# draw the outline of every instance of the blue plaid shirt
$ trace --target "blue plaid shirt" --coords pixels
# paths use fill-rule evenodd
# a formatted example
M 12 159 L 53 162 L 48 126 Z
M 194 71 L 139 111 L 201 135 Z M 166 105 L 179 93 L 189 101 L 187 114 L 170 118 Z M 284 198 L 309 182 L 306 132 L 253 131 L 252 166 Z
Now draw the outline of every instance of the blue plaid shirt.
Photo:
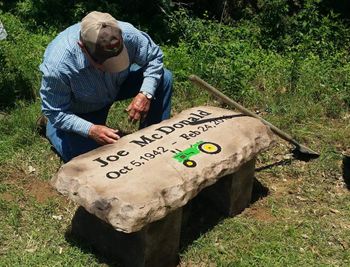
M 45 52 L 43 61 L 40 67 L 42 74 L 42 82 L 40 92 L 42 103 L 42 110 L 54 127 L 67 131 L 74 132 L 84 136 L 87 136 L 92 123 L 85 120 L 74 114 L 92 112 L 98 110 L 114 102 L 122 84 L 128 75 L 130 68 L 124 71 L 116 73 L 110 73 L 101 71 L 93 67 L 83 53 L 78 44 L 80 29 L 80 22 L 68 28 L 62 32 L 50 43 Z M 125 47 L 127 48 L 130 64 L 136 64 L 144 68 L 144 80 L 140 90 L 154 95 L 156 89 L 160 81 L 163 71 L 163 55 L 161 50 L 151 39 L 146 33 L 138 30 L 129 23 L 119 21 L 119 26 L 121 29 Z

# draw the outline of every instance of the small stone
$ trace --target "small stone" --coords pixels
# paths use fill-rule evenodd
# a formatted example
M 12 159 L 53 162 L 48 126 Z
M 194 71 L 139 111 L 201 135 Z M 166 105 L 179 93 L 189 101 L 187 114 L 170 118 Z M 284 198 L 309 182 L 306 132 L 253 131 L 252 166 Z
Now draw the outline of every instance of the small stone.
M 288 160 L 293 158 L 293 154 L 289 154 L 291 153 L 284 155 L 283 158 L 284 160 Z
M 61 221 L 63 217 L 62 215 L 53 215 L 52 218 L 56 220 Z
M 29 166 L 28 169 L 28 173 L 30 174 L 35 172 L 36 170 L 33 166 Z

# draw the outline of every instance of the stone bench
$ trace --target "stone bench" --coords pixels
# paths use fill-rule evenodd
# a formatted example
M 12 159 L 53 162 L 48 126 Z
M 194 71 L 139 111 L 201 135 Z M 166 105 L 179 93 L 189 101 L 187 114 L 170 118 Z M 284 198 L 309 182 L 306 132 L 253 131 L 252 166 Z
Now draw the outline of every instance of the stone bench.
M 271 131 L 258 120 L 221 108 L 202 106 L 184 111 L 170 119 L 121 138 L 117 143 L 105 146 L 75 158 L 61 167 L 56 176 L 52 179 L 52 183 L 59 192 L 67 196 L 81 206 L 77 211 L 72 222 L 72 231 L 103 253 L 109 256 L 121 259 L 126 266 L 176 266 L 178 255 L 183 209 L 201 191 L 229 216 L 237 214 L 249 205 L 253 181 L 256 155 L 270 146 L 273 140 Z

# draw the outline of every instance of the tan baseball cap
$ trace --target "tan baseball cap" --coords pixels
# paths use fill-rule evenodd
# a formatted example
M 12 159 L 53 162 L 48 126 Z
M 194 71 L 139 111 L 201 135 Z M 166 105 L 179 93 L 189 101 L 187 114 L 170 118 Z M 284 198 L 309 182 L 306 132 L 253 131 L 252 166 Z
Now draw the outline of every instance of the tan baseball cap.
M 123 41 L 121 28 L 119 28 L 118 21 L 109 14 L 95 11 L 94 11 L 86 15 L 82 20 L 81 25 L 80 38 L 91 58 L 98 63 L 103 65 L 104 69 L 109 72 L 119 72 L 129 68 L 129 58 L 128 53 Z

